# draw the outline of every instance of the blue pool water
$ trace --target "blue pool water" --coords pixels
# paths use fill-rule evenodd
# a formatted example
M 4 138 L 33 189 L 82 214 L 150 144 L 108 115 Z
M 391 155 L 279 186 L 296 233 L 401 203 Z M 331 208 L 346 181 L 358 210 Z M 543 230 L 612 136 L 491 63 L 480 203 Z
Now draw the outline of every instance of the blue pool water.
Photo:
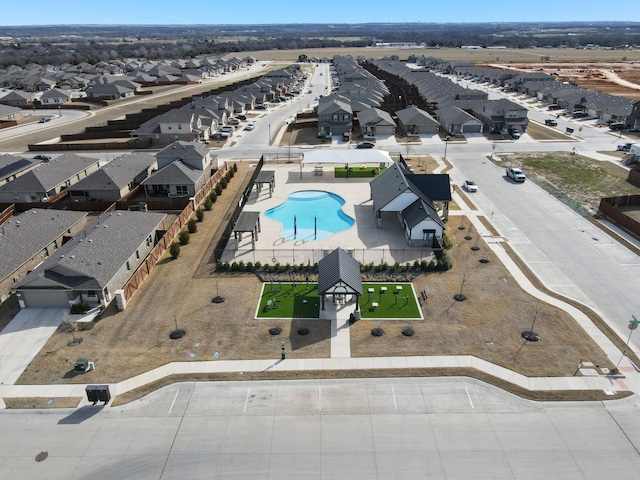
M 355 220 L 343 212 L 341 208 L 345 201 L 339 196 L 330 192 L 314 190 L 306 190 L 292 193 L 284 203 L 265 212 L 265 216 L 280 222 L 283 226 L 281 236 L 284 238 L 308 241 L 325 239 L 354 225 Z

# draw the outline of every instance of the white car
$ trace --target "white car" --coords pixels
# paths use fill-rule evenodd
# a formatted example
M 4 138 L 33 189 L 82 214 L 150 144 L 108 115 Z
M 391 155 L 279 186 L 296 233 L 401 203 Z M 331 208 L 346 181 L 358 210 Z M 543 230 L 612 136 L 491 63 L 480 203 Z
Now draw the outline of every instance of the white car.
M 470 180 L 466 180 L 463 184 L 463 188 L 468 192 L 477 192 L 478 190 L 478 186 L 474 181 Z
M 253 130 L 255 126 L 254 123 L 249 123 L 245 126 L 245 130 L 249 131 Z

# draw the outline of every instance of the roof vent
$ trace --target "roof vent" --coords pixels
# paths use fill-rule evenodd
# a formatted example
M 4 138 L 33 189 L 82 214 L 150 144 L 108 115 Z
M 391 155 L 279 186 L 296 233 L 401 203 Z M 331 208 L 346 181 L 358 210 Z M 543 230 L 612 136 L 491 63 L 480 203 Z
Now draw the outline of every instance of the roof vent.
M 91 243 L 92 241 L 92 239 L 87 239 L 89 240 L 87 241 Z
M 16 226 L 20 227 L 18 226 L 20 226 L 20 221 L 16 221 Z
M 107 228 L 109 227 L 106 225 L 104 225 L 105 230 Z
M 70 258 L 73 259 L 76 257 L 74 255 L 70 255 Z

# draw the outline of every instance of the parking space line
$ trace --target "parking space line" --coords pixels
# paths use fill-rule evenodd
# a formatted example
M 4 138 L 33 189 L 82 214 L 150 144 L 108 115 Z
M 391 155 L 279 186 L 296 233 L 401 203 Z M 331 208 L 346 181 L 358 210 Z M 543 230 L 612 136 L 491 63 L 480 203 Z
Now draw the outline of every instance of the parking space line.
M 469 402 L 471 406 L 471 408 L 475 408 L 473 403 L 468 389 L 466 385 L 467 384 L 464 384 L 464 388 L 466 392 Z
M 171 412 L 177 399 L 177 397 L 179 393 L 179 389 L 177 389 L 176 393 L 170 407 L 168 411 L 168 414 L 171 414 Z
M 247 393 L 245 401 L 244 410 L 243 408 L 243 413 L 246 413 L 246 411 L 250 394 L 250 392 L 251 388 L 249 386 Z

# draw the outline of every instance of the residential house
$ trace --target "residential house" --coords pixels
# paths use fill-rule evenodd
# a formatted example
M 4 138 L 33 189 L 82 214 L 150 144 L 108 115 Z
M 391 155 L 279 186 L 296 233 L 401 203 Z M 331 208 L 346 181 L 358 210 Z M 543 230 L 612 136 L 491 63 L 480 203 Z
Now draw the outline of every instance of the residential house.
M 122 289 L 156 244 L 160 230 L 164 230 L 165 214 L 152 212 L 117 211 L 102 214 L 92 223 L 80 231 L 69 241 L 47 258 L 12 289 L 16 294 L 21 308 L 68 308 L 72 305 L 81 303 L 105 307 L 110 303 L 118 290 Z
M 0 251 L 2 251 L 2 262 L 0 262 L 0 302 L 4 301 L 9 296 L 12 288 L 40 263 L 55 252 L 68 240 L 85 226 L 86 212 L 80 212 L 65 210 L 31 209 L 14 217 L 0 225 Z
M 52 160 L 42 163 L 36 168 L 29 171 L 0 187 L 0 203 L 24 202 L 28 203 L 45 201 L 72 186 L 99 168 L 99 161 L 94 158 L 84 157 L 73 154 L 63 154 Z
M 112 100 L 118 99 L 131 98 L 135 96 L 135 88 L 129 87 L 115 83 L 108 83 L 106 84 L 100 84 L 89 86 L 86 90 L 86 94 L 89 99 Z
M 366 137 L 385 136 L 394 135 L 397 125 L 389 113 L 377 108 L 371 108 L 357 112 L 357 117 L 360 127 L 361 134 Z
M 153 173 L 146 179 L 142 183 L 147 196 L 167 196 L 171 198 L 192 197 L 201 189 L 211 177 L 217 167 L 215 159 L 203 145 L 197 142 L 190 142 L 176 141 L 156 154 L 159 170 Z
M 474 103 L 473 110 L 477 117 L 482 121 L 484 128 L 490 131 L 501 131 L 506 133 L 511 128 L 515 128 L 522 132 L 526 131 L 528 124 L 527 109 L 505 98 L 504 99 L 479 101 Z
M 66 103 L 71 101 L 71 92 L 55 88 L 44 92 L 41 96 L 39 100 L 42 105 L 58 105 Z
M 121 155 L 69 188 L 69 194 L 72 199 L 112 201 L 114 202 L 124 197 L 134 190 L 153 171 L 159 169 L 156 157 L 146 152 Z
M 151 139 L 152 144 L 162 146 L 178 140 L 185 141 L 205 141 L 210 138 L 212 122 L 209 120 L 205 121 L 203 117 L 210 116 L 207 112 L 201 112 L 194 109 L 191 104 L 182 108 L 174 109 L 153 118 L 131 132 L 132 136 L 147 139 Z
M 446 132 L 453 135 L 462 135 L 470 133 L 479 133 L 483 132 L 483 123 L 472 115 L 454 105 L 448 107 L 440 108 L 436 111 L 436 115 L 441 125 Z
M 440 126 L 439 122 L 427 112 L 414 105 L 412 105 L 396 112 L 398 119 L 398 131 L 408 136 L 423 135 L 436 135 Z
M 22 108 L 30 106 L 33 102 L 34 95 L 30 93 L 18 90 L 16 91 L 12 91 L 0 98 L 0 104 L 9 106 L 18 107 Z
M 347 98 L 341 95 L 334 94 L 320 99 L 317 109 L 318 125 L 318 137 L 329 138 L 334 135 L 340 135 L 351 132 L 353 127 L 353 113 L 350 102 Z
M 9 106 L 0 104 L 0 125 L 3 122 L 12 122 L 18 119 L 22 118 L 22 109 L 18 107 Z
M 0 186 L 1 186 L 13 180 L 38 166 L 43 161 L 36 159 L 30 159 L 9 154 L 0 154 Z

